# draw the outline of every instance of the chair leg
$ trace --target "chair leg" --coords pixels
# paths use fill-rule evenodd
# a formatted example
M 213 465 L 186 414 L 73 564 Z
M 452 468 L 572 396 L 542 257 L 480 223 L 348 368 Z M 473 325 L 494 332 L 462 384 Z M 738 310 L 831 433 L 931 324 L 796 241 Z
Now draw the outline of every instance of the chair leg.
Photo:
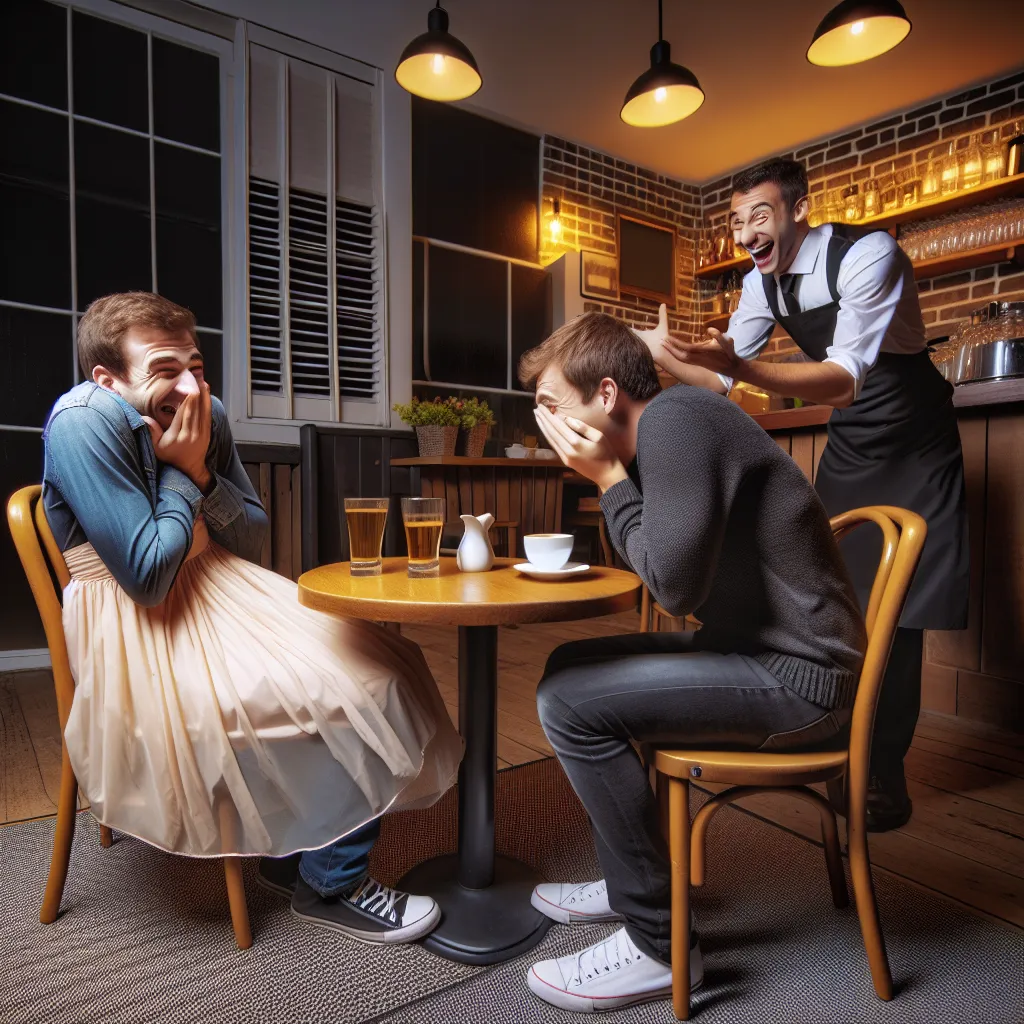
M 252 936 L 246 902 L 240 857 L 226 857 L 223 862 L 232 923 L 238 948 L 243 950 L 252 947 Z
M 74 833 L 78 786 L 66 748 L 62 745 L 62 766 L 60 788 L 58 799 L 55 833 L 49 873 L 39 920 L 44 924 L 53 923 L 57 917 L 67 876 Z
M 672 990 L 673 1009 L 677 1020 L 688 1020 L 690 1015 L 690 848 L 689 781 L 684 779 L 669 778 L 669 813 L 671 873 L 671 930 Z
M 669 783 L 669 778 L 655 769 L 655 791 L 658 807 L 659 822 L 664 840 L 669 844 L 671 839 Z
M 824 800 L 819 805 L 823 846 L 828 876 L 834 904 L 838 909 L 844 909 L 850 904 L 842 862 L 842 857 L 835 814 L 830 805 Z
M 103 848 L 108 849 L 113 845 L 113 837 L 111 829 L 108 826 L 100 824 L 100 843 Z
M 640 616 L 640 632 L 647 632 L 651 631 L 651 627 L 652 601 L 649 589 L 645 585 L 642 589 Z
M 892 1000 L 893 984 L 872 881 L 865 824 L 866 804 L 866 787 L 862 785 L 859 799 L 850 792 L 848 811 L 848 846 L 852 880 L 857 911 L 875 990 L 879 998 L 885 1001 Z

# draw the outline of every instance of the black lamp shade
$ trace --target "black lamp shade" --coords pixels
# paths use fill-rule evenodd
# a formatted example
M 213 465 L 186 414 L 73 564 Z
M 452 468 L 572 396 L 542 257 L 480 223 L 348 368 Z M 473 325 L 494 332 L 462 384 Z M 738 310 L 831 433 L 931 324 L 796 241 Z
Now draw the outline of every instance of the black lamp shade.
M 696 77 L 689 69 L 672 62 L 670 58 L 670 44 L 662 39 L 651 48 L 651 68 L 638 77 L 627 92 L 620 114 L 621 119 L 628 124 L 639 127 L 658 127 L 678 121 L 692 114 L 704 103 L 705 95 Z
M 472 53 L 461 41 L 448 32 L 448 15 L 444 9 L 435 6 L 428 14 L 428 31 L 417 37 L 404 49 L 395 72 L 397 82 L 409 92 L 428 99 L 447 102 L 463 99 L 474 94 L 481 88 L 482 78 Z
M 843 0 L 828 13 L 818 26 L 806 55 L 810 63 L 822 66 L 840 66 L 858 63 L 878 56 L 897 46 L 911 31 L 911 23 L 902 5 L 896 0 Z

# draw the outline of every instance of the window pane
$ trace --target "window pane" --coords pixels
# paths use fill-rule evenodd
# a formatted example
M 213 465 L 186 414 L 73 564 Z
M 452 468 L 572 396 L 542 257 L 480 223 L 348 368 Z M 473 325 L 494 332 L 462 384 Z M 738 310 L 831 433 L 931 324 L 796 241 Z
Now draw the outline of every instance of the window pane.
M 150 221 L 149 215 L 129 206 L 96 200 L 79 194 L 76 199 L 77 265 L 79 309 L 83 311 L 93 299 L 115 292 L 152 289 Z
M 208 383 L 213 394 L 223 400 L 223 372 L 222 339 L 221 335 L 204 332 L 200 330 L 198 334 L 199 346 L 204 358 L 204 377 Z
M 68 191 L 68 122 L 65 116 L 28 107 L 12 102 L 0 101 L 0 139 L 4 140 L 0 148 L 0 177 L 19 183 L 41 183 L 56 189 L 66 195 Z
M 101 199 L 117 203 L 138 212 L 150 212 L 149 143 L 147 139 L 115 130 L 76 121 L 74 147 L 75 153 L 76 193 L 94 199 Z
M 118 24 L 73 11 L 72 16 L 72 52 L 75 113 L 107 122 L 149 132 L 147 39 L 145 34 Z
M 219 59 L 214 55 L 154 37 L 152 41 L 154 129 L 155 135 L 220 152 L 219 82 Z
M 71 309 L 69 201 L 67 197 L 39 187 L 11 185 L 0 180 L 0 221 L 3 225 L 3 244 L 0 248 L 0 299 L 64 309 Z
M 67 110 L 67 53 L 66 8 L 37 0 L 5 0 L 0 6 L 0 92 Z
M 0 221 L 4 226 L 4 242 L 0 259 L 0 297 L 14 301 L 68 309 L 71 302 L 70 269 L 70 236 L 68 188 L 68 123 L 66 117 L 7 102 L 0 102 L 0 139 L 32 139 L 32 145 L 0 145 Z
M 221 239 L 219 231 L 191 222 L 164 218 L 157 214 L 157 287 L 160 294 L 192 310 L 200 325 L 217 328 L 222 327 L 222 296 Z
M 220 159 L 171 146 L 157 143 L 155 150 L 157 232 L 157 286 L 161 294 L 193 310 L 201 326 L 222 327 L 222 279 L 220 179 Z
M 187 219 L 206 226 L 220 228 L 221 204 L 220 159 L 158 142 L 155 146 L 155 174 L 156 208 L 160 216 Z
M 429 255 L 428 283 L 429 293 L 428 338 L 431 379 L 439 381 L 498 388 L 507 388 L 507 263 L 432 246 Z
M 542 343 L 551 332 L 552 316 L 552 286 L 550 272 L 512 264 L 512 307 L 511 323 L 512 331 L 512 388 L 518 390 L 523 390 L 518 381 L 518 366 L 521 356 L 528 350 Z
M 42 427 L 56 399 L 73 385 L 73 337 L 71 316 L 0 307 L 0 350 L 4 353 L 6 373 L 10 381 L 17 381 L 18 387 L 5 389 L 7 394 L 0 417 L 5 424 Z
M 0 615 L 0 649 L 29 649 L 46 647 L 46 641 L 35 603 L 13 544 L 9 530 L 3 528 L 0 532 L 0 577 L 4 582 L 3 615 Z M 41 481 L 43 463 L 43 448 L 41 435 L 36 433 L 4 431 L 0 429 L 0 493 L 7 495 L 26 485 Z

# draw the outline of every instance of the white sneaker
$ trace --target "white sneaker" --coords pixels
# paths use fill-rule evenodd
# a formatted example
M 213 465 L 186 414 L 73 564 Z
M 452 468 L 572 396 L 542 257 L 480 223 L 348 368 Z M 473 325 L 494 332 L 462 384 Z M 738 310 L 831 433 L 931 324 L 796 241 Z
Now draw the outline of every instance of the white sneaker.
M 638 950 L 623 927 L 604 940 L 574 955 L 538 962 L 528 972 L 528 986 L 533 993 L 543 1000 L 562 1009 L 579 1012 L 597 1012 L 610 1011 L 637 1004 L 671 997 L 671 969 Z M 696 989 L 703 982 L 703 969 L 700 948 L 698 943 L 690 951 L 690 990 Z
M 605 880 L 579 884 L 547 883 L 536 886 L 531 896 L 531 903 L 534 908 L 546 916 L 559 923 L 589 923 L 622 920 L 622 916 L 616 913 L 610 908 Z

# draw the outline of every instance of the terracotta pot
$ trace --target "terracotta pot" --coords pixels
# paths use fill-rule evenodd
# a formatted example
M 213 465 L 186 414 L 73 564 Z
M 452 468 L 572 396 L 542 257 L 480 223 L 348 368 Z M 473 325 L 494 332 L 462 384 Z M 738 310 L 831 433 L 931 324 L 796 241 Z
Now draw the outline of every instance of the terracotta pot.
M 473 458 L 482 458 L 485 444 L 490 428 L 488 424 L 478 424 L 477 426 L 461 431 L 462 443 L 462 455 Z
M 416 431 L 419 454 L 422 457 L 430 457 L 454 455 L 455 451 L 459 428 L 455 426 L 427 425 L 429 426 L 416 426 Z

